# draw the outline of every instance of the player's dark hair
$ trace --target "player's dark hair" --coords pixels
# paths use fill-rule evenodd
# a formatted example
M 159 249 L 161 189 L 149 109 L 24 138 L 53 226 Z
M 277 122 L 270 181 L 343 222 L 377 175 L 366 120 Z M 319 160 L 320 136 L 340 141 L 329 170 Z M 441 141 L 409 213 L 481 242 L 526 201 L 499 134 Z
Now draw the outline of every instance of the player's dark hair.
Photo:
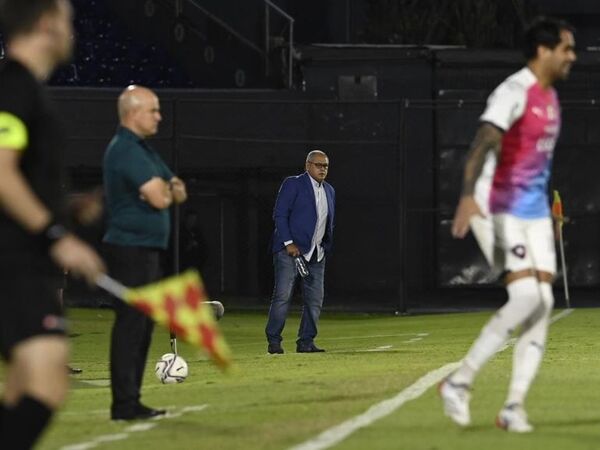
M 0 28 L 6 41 L 10 41 L 15 36 L 19 34 L 25 34 L 31 31 L 42 16 L 50 12 L 55 12 L 59 9 L 59 4 L 58 0 L 0 0 Z
M 576 29 L 566 21 L 558 19 L 541 16 L 534 19 L 530 25 L 526 29 L 524 33 L 524 39 L 523 52 L 528 61 L 537 56 L 537 52 L 538 46 L 543 46 L 553 50 L 561 41 L 561 32 L 565 30 L 574 33 Z

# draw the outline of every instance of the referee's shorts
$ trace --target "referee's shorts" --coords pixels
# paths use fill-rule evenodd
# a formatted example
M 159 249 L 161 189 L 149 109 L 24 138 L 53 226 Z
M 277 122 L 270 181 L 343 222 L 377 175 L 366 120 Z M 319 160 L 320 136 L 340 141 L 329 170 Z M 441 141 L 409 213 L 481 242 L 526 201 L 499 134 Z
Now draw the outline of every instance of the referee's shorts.
M 59 280 L 51 274 L 51 270 L 40 270 L 39 266 L 35 267 L 23 265 L 11 266 L 0 262 L 0 353 L 5 360 L 10 360 L 12 349 L 18 344 L 32 337 L 46 335 L 66 335 L 66 321 L 63 314 L 63 309 L 59 302 L 58 295 Z

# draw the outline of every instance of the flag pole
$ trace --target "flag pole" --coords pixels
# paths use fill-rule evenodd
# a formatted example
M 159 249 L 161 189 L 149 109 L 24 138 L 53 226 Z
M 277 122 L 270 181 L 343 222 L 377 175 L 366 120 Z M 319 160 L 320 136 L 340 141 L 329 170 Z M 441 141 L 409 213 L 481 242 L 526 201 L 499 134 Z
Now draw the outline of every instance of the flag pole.
M 105 274 L 101 274 L 96 280 L 96 285 L 111 294 L 115 297 L 120 299 L 126 302 L 125 294 L 128 288 L 116 280 Z M 172 352 L 176 355 L 178 355 L 177 350 L 177 341 L 175 333 L 170 329 L 171 342 L 171 346 Z
M 206 301 L 206 294 L 200 276 L 197 271 L 191 270 L 177 276 L 169 277 L 147 285 L 131 288 L 124 285 L 105 274 L 100 275 L 95 281 L 96 285 L 132 307 L 136 308 L 157 323 L 171 330 L 178 330 L 178 337 L 206 351 L 208 355 L 221 369 L 225 370 L 231 367 L 231 352 L 215 321 L 223 315 L 224 309 L 223 305 L 217 301 Z
M 561 263 L 563 278 L 563 283 L 565 298 L 565 302 L 568 309 L 572 308 L 571 307 L 567 275 L 567 268 L 564 247 L 563 231 L 564 219 L 562 203 L 558 190 L 554 190 L 554 195 L 552 207 L 552 217 L 556 220 L 558 227 L 559 249 L 560 249 Z
M 96 280 L 96 285 L 116 297 L 122 300 L 125 300 L 125 293 L 127 289 L 124 285 L 105 274 L 101 274 Z
M 565 295 L 565 299 L 567 308 L 571 308 L 567 276 L 567 268 L 565 259 L 564 244 L 563 237 L 562 222 L 559 225 L 559 243 L 561 258 L 561 263 L 563 275 L 563 283 Z

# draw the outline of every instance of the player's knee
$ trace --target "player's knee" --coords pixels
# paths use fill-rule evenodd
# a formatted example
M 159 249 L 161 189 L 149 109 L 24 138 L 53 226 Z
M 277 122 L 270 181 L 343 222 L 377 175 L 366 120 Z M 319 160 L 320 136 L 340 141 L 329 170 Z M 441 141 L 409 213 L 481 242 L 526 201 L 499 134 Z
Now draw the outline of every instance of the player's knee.
M 68 343 L 64 337 L 54 336 L 40 336 L 29 339 L 18 345 L 14 350 L 11 365 L 14 364 L 18 376 L 22 379 L 21 384 L 23 393 L 30 395 L 42 402 L 52 409 L 59 407 L 65 400 L 68 388 L 68 376 L 66 368 L 69 350 Z
M 536 309 L 542 304 L 543 300 L 542 290 L 536 278 L 532 276 L 528 276 L 516 280 L 507 285 L 507 289 L 509 296 L 509 303 L 506 305 L 513 309 L 514 309 L 517 314 L 522 315 L 524 320 Z
M 520 278 L 507 285 L 507 289 L 509 296 L 509 300 L 496 314 L 494 318 L 489 325 L 491 330 L 502 336 L 511 334 L 516 328 L 525 323 L 542 304 L 542 298 L 536 277 L 530 276 L 528 277 Z

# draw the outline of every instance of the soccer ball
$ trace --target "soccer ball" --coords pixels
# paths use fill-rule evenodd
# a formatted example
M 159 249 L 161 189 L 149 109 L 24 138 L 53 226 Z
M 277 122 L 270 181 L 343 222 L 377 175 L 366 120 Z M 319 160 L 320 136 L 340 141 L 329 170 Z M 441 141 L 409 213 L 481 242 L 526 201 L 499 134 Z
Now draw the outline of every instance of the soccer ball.
M 173 353 L 167 353 L 162 356 L 155 366 L 155 376 L 164 384 L 169 384 L 182 383 L 188 377 L 188 368 L 187 364 L 183 358 Z

